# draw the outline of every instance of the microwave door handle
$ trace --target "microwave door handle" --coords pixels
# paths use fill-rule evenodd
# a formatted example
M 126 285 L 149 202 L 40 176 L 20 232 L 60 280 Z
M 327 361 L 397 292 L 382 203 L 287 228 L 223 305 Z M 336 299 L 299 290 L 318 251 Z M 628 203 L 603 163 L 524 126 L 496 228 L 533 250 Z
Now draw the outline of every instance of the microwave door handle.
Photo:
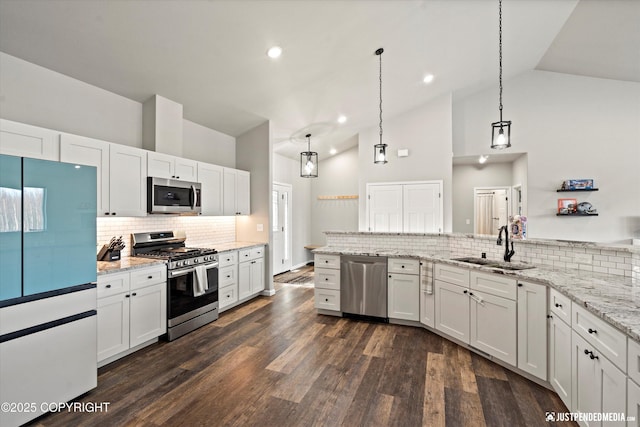
M 193 200 L 191 208 L 194 211 L 197 205 L 197 193 L 196 189 L 194 185 L 191 186 L 192 200 Z

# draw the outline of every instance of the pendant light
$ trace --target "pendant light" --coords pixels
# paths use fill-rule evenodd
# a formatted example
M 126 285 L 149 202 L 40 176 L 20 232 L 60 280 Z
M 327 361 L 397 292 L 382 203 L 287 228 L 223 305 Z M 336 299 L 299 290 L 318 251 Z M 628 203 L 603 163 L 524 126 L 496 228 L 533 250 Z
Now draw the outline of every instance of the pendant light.
M 383 143 L 382 138 L 383 133 L 382 124 L 382 53 L 384 52 L 383 48 L 380 48 L 375 51 L 375 55 L 379 56 L 379 93 L 380 97 L 379 108 L 379 135 L 380 139 L 379 144 L 374 145 L 374 164 L 383 164 L 387 163 L 387 159 L 386 150 L 387 145 Z
M 500 121 L 492 123 L 492 138 L 491 149 L 503 149 L 511 147 L 510 136 L 510 131 L 511 121 L 504 121 L 502 114 L 503 109 L 502 100 L 503 85 L 502 84 L 502 0 L 499 0 L 499 115 Z
M 307 134 L 306 136 L 308 144 L 308 150 L 300 154 L 300 176 L 304 178 L 314 178 L 318 177 L 318 153 L 310 151 L 310 140 L 311 134 Z

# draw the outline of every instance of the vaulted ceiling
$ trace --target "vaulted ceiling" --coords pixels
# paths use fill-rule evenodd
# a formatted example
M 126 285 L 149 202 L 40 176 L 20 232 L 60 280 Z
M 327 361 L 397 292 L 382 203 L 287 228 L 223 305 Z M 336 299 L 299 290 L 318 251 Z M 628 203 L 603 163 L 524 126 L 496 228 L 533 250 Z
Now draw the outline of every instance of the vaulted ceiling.
M 329 148 L 348 149 L 359 129 L 378 125 L 378 58 L 373 52 L 381 46 L 385 50 L 382 57 L 384 118 L 392 117 L 447 93 L 460 94 L 497 84 L 498 0 L 133 0 L 121 1 L 82 0 L 0 0 L 0 51 L 1 51 L 140 102 L 157 93 L 184 105 L 184 118 L 236 137 L 268 118 L 272 123 L 275 151 L 294 156 L 304 145 L 304 134 L 311 131 L 314 149 L 325 156 Z M 640 0 L 503 0 L 504 79 L 530 70 L 539 69 L 640 82 Z M 282 57 L 274 60 L 265 54 L 273 44 L 283 47 Z M 427 73 L 436 76 L 430 85 L 421 81 Z M 336 123 L 339 115 L 347 116 L 346 124 Z

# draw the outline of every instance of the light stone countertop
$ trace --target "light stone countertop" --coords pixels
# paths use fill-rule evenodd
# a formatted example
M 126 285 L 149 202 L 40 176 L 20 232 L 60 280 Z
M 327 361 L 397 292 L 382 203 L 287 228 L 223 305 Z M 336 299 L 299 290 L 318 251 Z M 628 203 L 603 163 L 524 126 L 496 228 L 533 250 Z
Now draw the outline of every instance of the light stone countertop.
M 111 262 L 105 261 L 97 261 L 97 272 L 98 276 L 105 274 L 120 272 L 147 267 L 166 264 L 164 260 L 160 260 L 148 258 L 136 257 L 124 257 L 120 260 Z
M 220 253 L 230 251 L 245 249 L 253 247 L 264 246 L 266 245 L 266 243 L 254 242 L 247 242 L 238 241 L 234 242 L 231 242 L 219 244 L 204 245 L 208 247 L 216 249 Z
M 325 247 L 312 251 L 317 254 L 357 255 L 418 258 L 493 273 L 501 274 L 525 281 L 530 281 L 547 285 L 568 297 L 573 301 L 620 330 L 636 341 L 640 343 L 640 281 L 633 278 L 592 272 L 588 271 L 542 266 L 524 270 L 505 270 L 462 262 L 449 259 L 448 253 L 420 253 L 398 250 L 376 250 L 366 251 L 349 248 Z

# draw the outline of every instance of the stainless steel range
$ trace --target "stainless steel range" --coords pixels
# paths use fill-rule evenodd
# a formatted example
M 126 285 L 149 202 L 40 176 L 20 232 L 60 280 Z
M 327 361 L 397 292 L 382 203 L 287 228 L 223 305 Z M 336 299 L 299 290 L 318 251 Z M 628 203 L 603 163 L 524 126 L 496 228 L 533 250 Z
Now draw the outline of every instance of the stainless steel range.
M 167 333 L 167 339 L 171 341 L 217 319 L 218 315 L 218 257 L 216 249 L 189 248 L 185 246 L 186 236 L 185 231 L 165 231 L 161 232 L 136 233 L 132 235 L 133 242 L 132 251 L 133 256 L 167 260 L 168 277 L 167 286 L 167 319 L 168 324 Z

